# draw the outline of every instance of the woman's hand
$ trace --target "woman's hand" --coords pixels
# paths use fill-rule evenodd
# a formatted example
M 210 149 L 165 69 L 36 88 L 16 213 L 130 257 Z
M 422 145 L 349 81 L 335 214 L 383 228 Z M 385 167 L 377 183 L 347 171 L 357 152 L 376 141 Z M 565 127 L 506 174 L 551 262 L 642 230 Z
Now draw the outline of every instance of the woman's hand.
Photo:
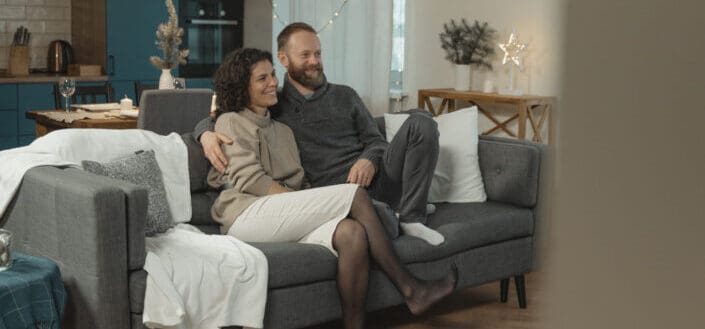
M 234 141 L 224 134 L 210 131 L 203 132 L 200 137 L 200 142 L 203 148 L 204 154 L 214 168 L 222 174 L 224 173 L 228 163 L 228 159 L 222 151 L 221 144 L 232 144 Z
M 290 192 L 288 189 L 277 182 L 276 181 L 272 181 L 272 182 L 269 189 L 267 193 L 267 195 Z

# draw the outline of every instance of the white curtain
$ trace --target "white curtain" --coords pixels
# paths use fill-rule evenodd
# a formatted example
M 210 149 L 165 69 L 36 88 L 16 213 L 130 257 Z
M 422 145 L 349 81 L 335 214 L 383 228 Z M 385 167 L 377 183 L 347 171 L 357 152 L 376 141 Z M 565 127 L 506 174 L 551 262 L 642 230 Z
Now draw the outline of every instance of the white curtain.
M 319 31 L 334 15 L 344 0 L 281 0 L 275 1 L 278 14 L 283 21 L 288 23 L 301 21 L 309 24 L 318 30 L 321 42 L 324 71 L 329 82 L 348 85 L 356 90 L 373 115 L 381 115 L 389 110 L 389 81 L 392 46 L 392 0 L 349 0 L 332 24 Z M 273 24 L 274 51 L 276 51 L 276 37 L 284 26 L 275 18 Z M 283 72 L 283 68 L 276 69 Z

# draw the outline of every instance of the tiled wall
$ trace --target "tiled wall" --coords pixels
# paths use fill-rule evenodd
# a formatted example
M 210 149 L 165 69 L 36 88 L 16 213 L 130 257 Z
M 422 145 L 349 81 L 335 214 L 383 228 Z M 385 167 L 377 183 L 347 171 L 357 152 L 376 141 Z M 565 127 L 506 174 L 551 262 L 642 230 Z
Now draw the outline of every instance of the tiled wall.
M 47 68 L 47 55 L 49 43 L 53 40 L 60 39 L 71 42 L 71 0 L 0 0 L 0 69 L 7 69 L 10 47 L 16 29 L 21 25 L 27 28 L 31 34 L 30 47 L 30 69 Z

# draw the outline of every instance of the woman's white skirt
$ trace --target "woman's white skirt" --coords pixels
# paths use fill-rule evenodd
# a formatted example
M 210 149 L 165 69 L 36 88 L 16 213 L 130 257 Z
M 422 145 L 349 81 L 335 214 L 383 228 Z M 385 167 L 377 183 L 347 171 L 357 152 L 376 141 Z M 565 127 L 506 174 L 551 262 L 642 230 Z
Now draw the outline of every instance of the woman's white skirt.
M 338 224 L 341 220 L 346 218 L 349 213 L 358 185 L 354 184 L 342 184 L 265 196 L 259 198 L 238 216 L 229 230 L 227 234 L 247 242 L 294 242 L 318 244 L 328 248 L 333 254 L 337 256 L 332 244 L 333 235 Z

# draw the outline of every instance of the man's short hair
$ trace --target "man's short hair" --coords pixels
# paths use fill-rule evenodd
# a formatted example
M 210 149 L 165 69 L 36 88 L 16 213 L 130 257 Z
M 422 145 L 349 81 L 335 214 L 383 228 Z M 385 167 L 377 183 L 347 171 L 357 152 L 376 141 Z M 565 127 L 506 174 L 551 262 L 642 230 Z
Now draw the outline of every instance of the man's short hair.
M 286 26 L 278 35 L 277 39 L 278 47 L 278 51 L 282 51 L 287 44 L 291 35 L 297 32 L 302 31 L 310 32 L 316 34 L 315 29 L 307 23 L 299 22 L 295 22 Z

